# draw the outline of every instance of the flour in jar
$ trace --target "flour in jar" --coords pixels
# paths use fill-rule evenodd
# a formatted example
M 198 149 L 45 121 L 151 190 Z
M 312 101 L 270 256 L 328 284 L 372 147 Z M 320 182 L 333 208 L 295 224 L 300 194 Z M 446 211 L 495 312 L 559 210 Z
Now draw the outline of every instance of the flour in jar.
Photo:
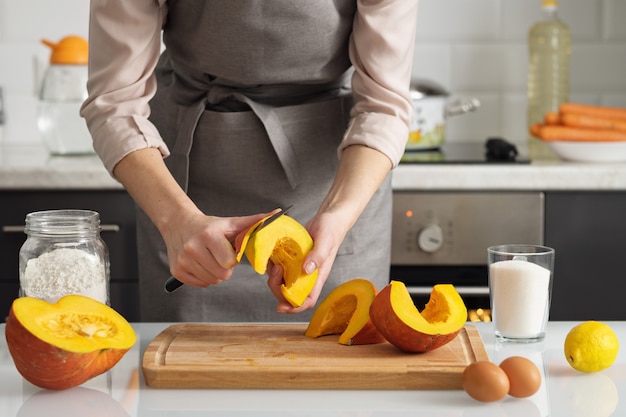
M 108 284 L 106 278 L 105 265 L 101 259 L 82 250 L 74 248 L 58 248 L 51 251 L 43 253 L 39 257 L 28 260 L 23 275 L 20 279 L 21 288 L 25 296 L 37 298 L 53 303 L 65 295 L 76 294 L 87 296 L 103 303 L 108 303 Z

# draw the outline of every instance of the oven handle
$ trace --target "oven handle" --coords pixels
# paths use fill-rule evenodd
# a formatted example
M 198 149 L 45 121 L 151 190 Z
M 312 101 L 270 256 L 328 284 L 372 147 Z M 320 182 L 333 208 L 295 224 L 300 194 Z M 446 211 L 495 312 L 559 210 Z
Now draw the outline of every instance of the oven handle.
M 489 295 L 489 287 L 457 286 L 454 287 L 460 295 L 472 296 L 483 295 Z M 408 286 L 407 288 L 409 293 L 412 295 L 430 295 L 433 287 L 423 286 Z

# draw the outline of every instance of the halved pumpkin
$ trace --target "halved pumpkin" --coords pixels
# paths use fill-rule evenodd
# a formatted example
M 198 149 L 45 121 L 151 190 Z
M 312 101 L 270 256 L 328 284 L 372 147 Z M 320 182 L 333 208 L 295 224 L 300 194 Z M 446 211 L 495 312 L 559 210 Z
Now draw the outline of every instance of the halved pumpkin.
M 385 338 L 376 328 L 370 318 L 369 314 L 370 306 L 377 293 L 377 289 L 369 280 L 357 278 L 346 282 L 334 288 L 316 309 L 305 331 L 305 335 L 314 338 L 326 335 L 339 334 L 338 343 L 346 345 L 353 345 L 372 344 L 385 342 Z
M 78 295 L 67 295 L 54 304 L 39 299 L 28 297 L 17 298 L 13 302 L 6 325 L 5 334 L 9 350 L 18 371 L 29 382 L 44 389 L 61 390 L 80 385 L 90 379 L 111 369 L 136 342 L 136 335 L 130 324 L 112 308 L 89 297 Z
M 467 321 L 467 309 L 461 297 L 452 284 L 438 284 L 434 286 L 431 292 L 429 300 L 420 314 L 403 282 L 397 281 L 392 281 L 385 288 L 378 293 L 370 308 L 370 316 L 376 327 L 388 341 L 400 349 L 407 352 L 426 352 L 442 346 L 454 339 Z
M 265 274 L 269 260 L 283 267 L 284 283 L 281 287 L 281 293 L 289 303 L 296 307 L 301 306 L 315 285 L 318 273 L 317 268 L 312 274 L 306 274 L 303 269 L 303 263 L 305 256 L 313 249 L 313 241 L 306 228 L 294 219 L 286 215 L 282 215 L 271 223 L 249 236 L 244 252 L 253 269 L 260 274 Z

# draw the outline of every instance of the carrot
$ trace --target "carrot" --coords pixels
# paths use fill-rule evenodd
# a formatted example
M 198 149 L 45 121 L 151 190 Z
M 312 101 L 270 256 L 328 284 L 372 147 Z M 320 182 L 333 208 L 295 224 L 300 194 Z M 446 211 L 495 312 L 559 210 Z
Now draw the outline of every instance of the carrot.
M 543 125 L 539 123 L 533 123 L 530 127 L 530 133 L 534 136 L 539 138 L 540 137 L 541 129 Z
M 536 132 L 535 136 L 544 141 L 561 141 L 584 142 L 611 142 L 626 141 L 626 132 L 609 129 L 590 129 L 580 128 L 558 125 L 540 125 L 534 128 Z
M 547 125 L 556 125 L 561 124 L 561 122 L 560 113 L 556 112 L 547 112 L 544 117 L 544 123 Z
M 560 105 L 559 110 L 562 113 L 569 113 L 584 114 L 586 115 L 604 118 L 626 120 L 626 108 L 622 108 L 603 106 L 598 106 L 575 103 L 564 103 Z
M 562 113 L 560 117 L 561 124 L 565 126 L 585 128 L 596 129 L 613 129 L 622 131 L 626 131 L 626 120 L 610 119 L 591 116 L 583 114 L 569 113 Z M 548 115 L 546 115 L 546 125 L 547 124 Z

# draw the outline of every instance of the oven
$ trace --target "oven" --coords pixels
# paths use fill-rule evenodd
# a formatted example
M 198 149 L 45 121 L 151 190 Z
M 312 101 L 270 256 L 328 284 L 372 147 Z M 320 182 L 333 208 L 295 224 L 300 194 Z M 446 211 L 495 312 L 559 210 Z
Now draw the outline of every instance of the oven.
M 419 310 L 426 304 L 433 285 L 439 283 L 452 283 L 462 297 L 468 309 L 468 320 L 473 321 L 490 321 L 487 257 L 487 247 L 499 244 L 515 243 L 544 244 L 544 195 L 540 192 L 465 192 L 459 191 L 431 192 L 395 190 L 393 196 L 392 242 L 391 249 L 391 279 L 404 282 Z

